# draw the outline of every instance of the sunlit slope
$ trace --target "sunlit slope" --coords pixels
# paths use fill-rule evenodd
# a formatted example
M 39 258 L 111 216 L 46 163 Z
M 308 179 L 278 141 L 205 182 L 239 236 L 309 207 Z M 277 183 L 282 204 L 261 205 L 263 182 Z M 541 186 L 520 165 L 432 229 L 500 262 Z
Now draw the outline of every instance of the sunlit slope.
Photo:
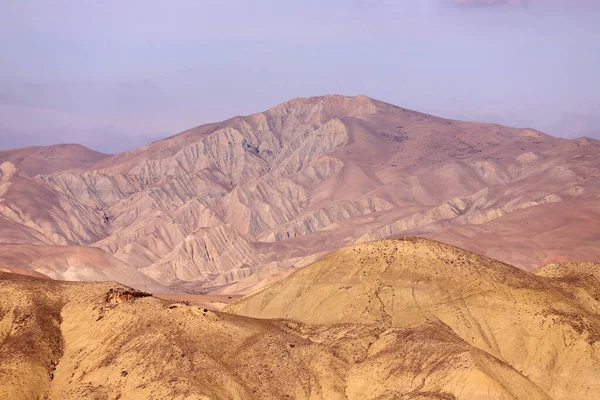
M 373 324 L 385 330 L 404 329 L 420 329 L 431 324 L 438 324 L 452 331 L 466 343 L 508 364 L 553 398 L 592 398 L 600 392 L 600 333 L 599 302 L 592 296 L 566 296 L 555 281 L 528 273 L 503 263 L 450 246 L 424 239 L 410 238 L 399 240 L 387 240 L 351 246 L 338 251 L 274 284 L 227 307 L 227 311 L 258 318 L 288 318 L 308 323 L 324 324 L 351 323 Z M 572 269 L 573 275 L 584 272 Z

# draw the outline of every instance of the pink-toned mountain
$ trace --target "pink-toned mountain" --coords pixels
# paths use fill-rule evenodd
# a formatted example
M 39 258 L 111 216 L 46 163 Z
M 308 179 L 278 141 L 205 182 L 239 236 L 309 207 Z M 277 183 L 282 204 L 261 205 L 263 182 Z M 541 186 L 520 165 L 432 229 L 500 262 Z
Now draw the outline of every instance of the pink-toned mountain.
M 187 290 L 250 291 L 344 245 L 395 236 L 424 235 L 475 250 L 529 270 L 552 260 L 600 259 L 600 236 L 592 234 L 600 191 L 600 142 L 590 139 L 567 140 L 551 137 L 535 130 L 442 119 L 364 97 L 324 96 L 292 100 L 260 113 L 195 128 L 135 150 L 99 160 L 90 166 L 43 175 L 33 179 L 18 172 L 6 172 L 0 186 L 0 213 L 7 228 L 0 239 L 4 242 L 96 246 L 163 284 Z M 566 236 L 568 245 L 559 245 Z

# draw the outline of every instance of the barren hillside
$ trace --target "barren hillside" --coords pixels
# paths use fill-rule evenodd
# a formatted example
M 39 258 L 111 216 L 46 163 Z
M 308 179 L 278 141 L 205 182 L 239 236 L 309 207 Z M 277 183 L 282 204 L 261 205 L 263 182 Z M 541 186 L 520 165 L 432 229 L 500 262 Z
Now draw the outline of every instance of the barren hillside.
M 0 398 L 19 399 L 41 398 L 56 399 L 106 398 L 147 399 L 458 399 L 462 400 L 491 399 L 596 399 L 600 389 L 600 302 L 589 276 L 598 276 L 598 264 L 563 264 L 546 266 L 535 275 L 505 264 L 446 245 L 420 238 L 359 244 L 338 251 L 263 290 L 229 305 L 228 314 L 181 303 L 171 303 L 122 288 L 118 284 L 62 282 L 0 273 Z
M 116 281 L 143 290 L 155 293 L 165 293 L 169 290 L 143 274 L 134 268 L 124 263 L 107 253 L 97 248 L 77 246 L 21 245 L 9 244 L 0 244 L 0 271 L 21 273 L 23 274 L 60 280 L 75 281 Z
M 598 289 L 599 264 L 563 264 L 546 266 L 535 275 L 503 263 L 450 246 L 420 238 L 407 238 L 354 245 L 338 251 L 276 283 L 231 304 L 224 310 L 251 317 L 293 319 L 304 323 L 333 324 L 368 324 L 380 328 L 379 341 L 388 344 L 400 339 L 406 331 L 436 328 L 450 332 L 462 341 L 509 366 L 553 399 L 595 398 L 600 392 L 600 359 L 597 352 L 600 348 L 600 300 Z M 384 395 L 387 385 L 394 381 L 382 368 L 369 382 L 370 392 Z M 438 352 L 420 346 L 421 353 Z M 377 352 L 375 343 L 370 349 L 371 353 Z M 509 387 L 524 387 L 516 383 Z M 389 353 L 390 361 L 396 357 Z

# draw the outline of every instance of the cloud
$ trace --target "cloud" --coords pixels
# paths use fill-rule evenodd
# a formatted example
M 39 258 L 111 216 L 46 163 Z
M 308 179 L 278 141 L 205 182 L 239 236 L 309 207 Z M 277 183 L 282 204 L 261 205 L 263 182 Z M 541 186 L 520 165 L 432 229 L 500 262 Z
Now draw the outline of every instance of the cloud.
M 449 0 L 453 5 L 465 7 L 495 6 L 508 5 L 516 5 L 527 6 L 528 2 L 527 0 Z

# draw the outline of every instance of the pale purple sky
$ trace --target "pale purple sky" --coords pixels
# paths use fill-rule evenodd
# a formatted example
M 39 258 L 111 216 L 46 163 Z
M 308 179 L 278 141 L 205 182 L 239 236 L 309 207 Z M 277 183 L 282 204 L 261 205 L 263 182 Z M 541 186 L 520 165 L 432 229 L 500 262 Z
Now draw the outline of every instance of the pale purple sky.
M 119 152 L 200 124 L 264 110 L 290 98 L 327 94 L 366 95 L 412 109 L 451 118 L 497 122 L 514 126 L 530 126 L 558 136 L 571 137 L 584 135 L 600 137 L 600 1 L 594 0 L 243 0 L 92 0 L 0 0 L 0 149 L 65 142 L 77 142 L 105 152 Z

